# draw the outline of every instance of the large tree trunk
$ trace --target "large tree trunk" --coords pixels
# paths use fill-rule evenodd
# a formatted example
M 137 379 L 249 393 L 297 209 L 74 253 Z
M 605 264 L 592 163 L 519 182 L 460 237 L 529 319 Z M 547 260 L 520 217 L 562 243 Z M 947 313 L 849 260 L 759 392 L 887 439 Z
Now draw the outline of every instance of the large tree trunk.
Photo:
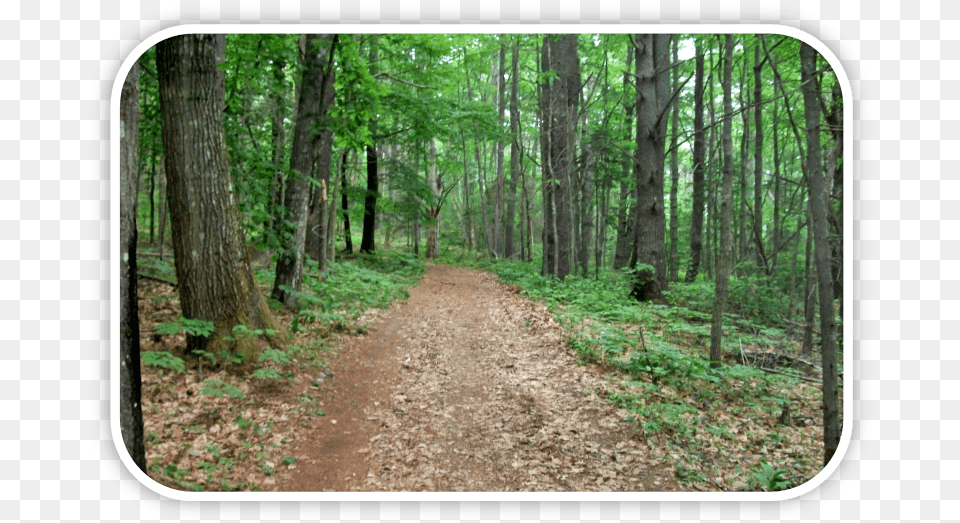
M 140 336 L 138 314 L 137 273 L 136 179 L 137 175 L 137 148 L 140 113 L 138 95 L 139 65 L 134 63 L 123 84 L 120 105 L 120 247 L 120 298 L 119 302 L 120 318 L 120 426 L 124 445 L 134 463 L 146 473 L 141 396 L 141 377 Z
M 696 45 L 695 74 L 694 139 L 693 148 L 693 204 L 691 220 L 691 229 L 690 260 L 685 276 L 685 282 L 690 283 L 696 279 L 700 269 L 702 249 L 702 241 L 705 199 L 705 178 L 704 174 L 705 166 L 704 99 L 704 58 L 699 38 L 695 38 Z
M 321 76 L 328 53 L 332 51 L 324 40 L 330 40 L 319 35 L 310 34 L 303 37 L 301 50 L 303 66 L 298 103 L 297 117 L 291 153 L 290 175 L 284 201 L 285 221 L 280 241 L 281 249 L 277 262 L 272 297 L 290 307 L 296 307 L 298 303 L 295 293 L 301 291 L 309 212 L 310 178 L 313 174 L 317 155 L 320 123 L 324 115 L 322 104 L 325 85 Z M 325 161 L 329 171 L 329 155 Z
M 824 464 L 828 464 L 838 448 L 840 436 L 838 401 L 837 346 L 835 336 L 835 313 L 833 291 L 833 281 L 828 219 L 829 214 L 828 195 L 823 178 L 820 148 L 820 110 L 817 80 L 815 76 L 817 68 L 817 52 L 805 43 L 801 42 L 800 47 L 802 88 L 804 103 L 804 119 L 806 128 L 807 156 L 807 179 L 810 192 L 810 207 L 815 247 L 815 263 L 817 271 L 820 312 L 821 347 L 823 391 Z
M 328 239 L 331 234 L 328 222 L 329 203 L 333 190 L 330 182 L 333 151 L 333 132 L 330 128 L 328 115 L 335 99 L 335 79 L 334 56 L 339 35 L 325 34 L 320 36 L 319 60 L 321 65 L 318 81 L 320 85 L 320 105 L 315 126 L 319 129 L 318 144 L 315 160 L 315 171 L 318 184 L 313 187 L 310 204 L 305 254 L 318 261 L 318 268 L 321 273 L 327 270 Z
M 256 283 L 246 248 L 228 164 L 222 117 L 224 102 L 224 74 L 219 65 L 223 60 L 225 35 L 191 34 L 169 38 L 157 44 L 157 68 L 159 80 L 164 149 L 176 271 L 183 317 L 214 322 L 217 330 L 208 337 L 187 336 L 187 351 L 206 350 L 213 353 L 230 350 L 242 356 L 245 362 L 256 361 L 260 349 L 256 339 L 248 337 L 227 338 L 235 325 L 243 325 L 251 329 L 272 329 L 276 327 L 274 319 Z
M 721 362 L 723 315 L 726 306 L 733 241 L 731 228 L 732 216 L 732 185 L 733 171 L 732 132 L 732 72 L 733 38 L 731 34 L 726 34 L 723 59 L 723 98 L 724 116 L 722 134 L 723 165 L 721 197 L 719 202 L 721 215 L 720 219 L 721 233 L 715 280 L 715 295 L 711 331 L 710 359 L 712 367 L 719 367 Z
M 669 63 L 669 35 L 636 34 L 637 108 L 637 146 L 634 157 L 637 191 L 637 203 L 634 214 L 636 218 L 636 240 L 635 255 L 637 263 L 653 268 L 639 271 L 631 294 L 640 301 L 659 300 L 667 287 L 665 249 L 665 217 L 663 197 L 663 178 L 665 127 L 666 119 L 662 118 L 669 95 L 669 81 L 663 86 L 657 76 L 657 71 Z
M 579 64 L 577 53 L 577 34 L 548 35 L 544 38 L 543 61 L 543 71 L 556 71 L 556 79 L 550 84 L 544 86 L 549 113 L 549 160 L 547 168 L 550 172 L 552 215 L 555 225 L 555 248 L 556 258 L 550 274 L 562 281 L 571 271 L 571 230 L 570 189 L 575 163 L 577 112 L 581 90 Z

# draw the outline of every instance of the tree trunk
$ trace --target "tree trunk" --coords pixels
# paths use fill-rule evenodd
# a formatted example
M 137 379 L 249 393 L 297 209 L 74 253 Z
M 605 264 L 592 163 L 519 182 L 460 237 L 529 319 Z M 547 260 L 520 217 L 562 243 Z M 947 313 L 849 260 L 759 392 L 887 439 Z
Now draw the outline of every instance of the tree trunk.
M 334 55 L 338 41 L 338 35 L 325 34 L 320 36 L 320 105 L 316 125 L 319 130 L 318 144 L 315 161 L 316 180 L 318 184 L 313 187 L 307 233 L 306 254 L 318 261 L 318 270 L 322 273 L 326 271 L 328 263 L 328 241 L 331 234 L 328 217 L 330 204 L 329 203 L 333 188 L 331 184 L 331 170 L 333 151 L 333 135 L 328 116 L 335 100 L 335 78 Z
M 271 134 L 273 146 L 272 153 L 272 164 L 274 173 L 271 185 L 271 205 L 268 211 L 269 220 L 265 222 L 268 245 L 275 245 L 279 240 L 282 231 L 283 215 L 281 210 L 284 202 L 285 172 L 283 165 L 283 160 L 285 141 L 284 120 L 287 115 L 285 110 L 284 93 L 281 89 L 274 92 L 274 104 L 271 125 Z M 281 59 L 273 62 L 273 73 L 278 86 L 284 83 L 286 63 Z
M 494 215 L 494 232 L 493 236 L 494 248 L 498 258 L 504 258 L 504 204 L 505 182 L 504 161 L 505 145 L 502 138 L 498 138 L 496 145 L 496 177 Z M 500 33 L 499 38 L 500 43 L 498 61 L 498 67 L 495 83 L 497 87 L 497 108 L 499 123 L 499 129 L 503 129 L 506 106 L 506 83 L 504 78 L 506 57 L 506 35 Z
M 837 347 L 835 336 L 835 313 L 833 295 L 833 281 L 828 219 L 829 214 L 828 195 L 823 178 L 820 149 L 820 110 L 817 81 L 815 74 L 817 67 L 817 52 L 805 43 L 801 42 L 800 47 L 802 88 L 804 103 L 804 119 L 806 126 L 807 158 L 807 179 L 810 192 L 810 207 L 815 247 L 815 264 L 817 269 L 821 327 L 821 347 L 823 390 L 824 464 L 829 463 L 838 448 L 840 436 L 838 400 Z
M 763 269 L 767 275 L 772 275 L 764 249 L 763 240 L 763 170 L 762 166 L 763 150 L 762 105 L 756 105 L 754 117 L 755 138 L 754 163 L 754 189 L 753 222 L 753 235 L 756 247 L 756 261 L 757 267 Z M 762 91 L 761 74 L 762 64 L 760 60 L 760 44 L 757 40 L 754 49 L 754 103 L 759 104 L 762 99 Z M 778 243 L 774 242 L 772 250 L 778 249 Z
M 324 102 L 325 90 L 328 86 L 323 77 L 324 63 L 329 61 L 327 55 L 333 51 L 325 41 L 333 38 L 309 34 L 303 37 L 301 49 L 303 65 L 298 101 L 297 116 L 291 152 L 290 175 L 284 201 L 285 221 L 280 241 L 281 248 L 276 267 L 274 284 L 271 297 L 292 308 L 298 307 L 298 301 L 294 293 L 301 291 L 309 214 L 310 179 L 313 175 L 321 133 L 320 128 L 325 111 Z M 325 159 L 328 181 L 330 158 L 327 154 Z M 326 198 L 326 186 L 323 186 L 318 197 Z M 315 256 L 320 246 L 316 245 Z M 329 146 L 326 151 L 329 155 Z
M 627 266 L 635 239 L 633 213 L 633 207 L 636 201 L 636 189 L 632 181 L 634 164 L 631 158 L 624 156 L 622 163 L 623 172 L 620 183 L 618 214 L 617 235 L 613 265 L 614 269 L 620 269 Z M 632 47 L 628 47 L 623 79 L 623 90 L 624 132 L 623 141 L 631 141 L 633 137 L 633 120 L 636 98 L 628 95 L 630 83 L 631 69 L 635 52 Z
M 340 176 L 341 186 L 341 203 L 343 222 L 343 231 L 345 242 L 345 253 L 349 254 L 353 254 L 352 238 L 352 234 L 350 226 L 349 205 L 347 190 L 348 189 L 347 174 L 347 160 L 350 149 L 344 149 L 342 156 Z
M 671 152 L 670 169 L 671 177 L 670 200 L 670 214 L 669 231 L 670 243 L 668 266 L 668 280 L 673 281 L 678 281 L 678 264 L 679 212 L 678 197 L 679 175 L 678 149 L 679 129 L 679 97 L 672 102 L 671 127 L 672 131 L 671 140 Z M 679 88 L 679 69 L 678 46 L 679 38 L 674 38 L 672 43 L 673 47 L 672 68 L 672 92 L 676 92 Z
M 274 319 L 256 283 L 246 248 L 228 164 L 222 117 L 224 102 L 224 74 L 219 65 L 223 60 L 225 35 L 190 34 L 172 37 L 157 44 L 157 68 L 159 80 L 164 151 L 176 270 L 183 317 L 214 322 L 217 330 L 208 337 L 187 336 L 187 351 L 206 350 L 215 354 L 223 350 L 230 350 L 242 356 L 246 362 L 256 361 L 260 348 L 256 340 L 250 337 L 223 338 L 230 335 L 234 326 L 244 325 L 250 329 L 272 329 L 276 327 Z
M 376 207 L 379 194 L 378 173 L 377 174 L 378 159 L 376 147 L 369 144 L 366 148 L 367 184 L 367 190 L 364 202 L 364 215 L 362 237 L 361 241 L 360 252 L 365 253 L 372 254 L 375 249 Z
M 711 367 L 719 367 L 721 362 L 723 315 L 727 299 L 731 256 L 733 248 L 733 240 L 731 231 L 732 211 L 732 181 L 733 175 L 732 128 L 732 86 L 733 38 L 731 34 L 726 34 L 723 59 L 723 96 L 724 116 L 722 134 L 723 163 L 722 190 L 720 201 L 720 216 L 721 234 L 718 261 L 716 269 L 715 297 L 712 320 L 711 333 L 710 357 Z
M 360 252 L 371 254 L 375 251 L 375 233 L 377 224 L 376 215 L 377 200 L 379 195 L 378 170 L 378 153 L 375 143 L 366 145 L 367 175 L 367 190 L 364 202 L 364 217 Z M 376 64 L 378 60 L 378 43 L 375 36 L 370 49 L 370 64 Z M 371 135 L 375 135 L 376 122 L 372 118 L 369 122 Z
M 637 146 L 634 157 L 637 189 L 637 203 L 634 214 L 636 218 L 636 241 L 635 254 L 637 263 L 653 268 L 653 273 L 639 270 L 631 294 L 641 301 L 660 300 L 663 292 L 667 287 L 665 249 L 665 218 L 663 196 L 663 178 L 665 127 L 666 119 L 660 117 L 665 114 L 666 102 L 669 98 L 669 80 L 664 86 L 655 73 L 669 63 L 669 35 L 636 34 L 637 108 Z
M 159 246 L 158 251 L 159 259 L 163 261 L 164 257 L 168 212 L 168 203 L 166 185 L 166 174 L 163 159 L 161 156 L 159 169 L 158 192 L 158 199 L 160 203 L 158 231 L 158 240 Z
M 433 193 L 433 199 L 428 211 L 431 221 L 429 225 L 427 243 L 427 251 L 426 255 L 428 259 L 436 259 L 439 255 L 439 245 L 440 217 L 442 190 L 443 190 L 442 181 L 438 176 L 437 169 L 436 146 L 434 141 L 431 137 L 429 149 L 430 155 L 428 169 L 428 178 L 427 182 Z
M 550 84 L 544 85 L 549 107 L 549 163 L 552 203 L 552 213 L 555 226 L 555 244 L 556 260 L 551 274 L 562 281 L 571 271 L 571 233 L 570 186 L 575 166 L 577 111 L 581 88 L 580 81 L 579 60 L 577 54 L 577 34 L 544 36 L 544 71 L 556 71 L 556 79 Z
M 140 337 L 138 314 L 137 274 L 137 234 L 136 215 L 137 193 L 136 189 L 138 133 L 140 118 L 138 94 L 139 88 L 139 64 L 134 63 L 125 80 L 121 91 L 120 150 L 120 286 L 120 406 L 120 426 L 124 446 L 137 467 L 146 472 L 142 411 Z
M 704 58 L 699 38 L 695 38 L 696 46 L 695 73 L 694 140 L 693 147 L 693 199 L 690 253 L 690 262 L 685 275 L 685 282 L 692 283 L 696 278 L 700 270 L 702 247 L 702 240 L 705 200 L 705 178 L 704 174 L 705 146 L 704 119 Z
M 504 258 L 509 259 L 514 257 L 515 251 L 514 241 L 517 185 L 520 167 L 520 145 L 519 120 L 520 116 L 518 100 L 519 80 L 518 62 L 519 58 L 519 41 L 515 39 L 512 48 L 511 66 L 510 119 L 511 149 L 510 166 L 510 180 L 509 191 L 506 197 L 506 210 L 504 218 L 505 224 L 503 251 Z

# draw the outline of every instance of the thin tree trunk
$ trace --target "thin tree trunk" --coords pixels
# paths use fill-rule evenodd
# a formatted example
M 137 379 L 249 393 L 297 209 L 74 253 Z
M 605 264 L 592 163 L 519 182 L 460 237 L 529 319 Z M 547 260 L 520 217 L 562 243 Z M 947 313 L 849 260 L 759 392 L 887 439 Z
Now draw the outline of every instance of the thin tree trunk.
M 754 110 L 755 145 L 754 156 L 754 183 L 753 232 L 756 248 L 756 261 L 758 268 L 763 269 L 768 276 L 772 275 L 767 258 L 764 251 L 763 238 L 763 152 L 764 134 L 762 124 L 762 106 L 758 105 Z M 760 60 L 760 45 L 758 40 L 754 47 L 754 103 L 759 104 L 762 99 L 762 91 L 761 74 L 762 64 Z M 773 245 L 773 250 L 778 249 L 778 242 L 775 238 Z
M 168 214 L 168 203 L 166 187 L 166 175 L 162 156 L 160 159 L 158 189 L 158 199 L 160 203 L 158 231 L 158 237 L 159 247 L 158 252 L 160 261 L 164 259 L 164 255 L 166 234 Z
M 120 185 L 121 189 L 120 214 L 120 310 L 120 425 L 124 446 L 137 467 L 146 472 L 142 407 L 141 355 L 138 310 L 137 275 L 137 231 L 136 216 L 137 194 L 136 186 L 138 133 L 140 120 L 139 94 L 139 67 L 135 62 L 122 85 L 120 111 Z
M 748 90 L 746 82 L 746 71 L 749 66 L 747 53 L 743 53 L 743 62 L 741 70 L 738 93 L 742 129 L 740 147 L 739 186 L 739 213 L 737 221 L 737 229 L 735 259 L 739 260 L 745 258 L 748 248 L 749 232 L 753 228 L 747 224 L 747 192 L 746 167 L 749 162 L 749 151 L 748 144 L 751 138 L 749 111 L 749 99 L 745 94 Z M 742 275 L 743 271 L 738 268 L 737 273 Z
M 377 223 L 377 202 L 379 194 L 378 167 L 378 155 L 376 143 L 366 146 L 367 174 L 367 190 L 364 201 L 364 215 L 362 236 L 360 249 L 361 253 L 373 254 L 375 248 L 375 238 Z M 376 64 L 378 60 L 378 41 L 376 35 L 371 43 L 370 58 L 370 64 Z M 376 121 L 372 118 L 369 122 L 371 134 L 375 136 Z
M 679 212 L 678 197 L 679 175 L 678 147 L 679 127 L 679 96 L 672 104 L 671 127 L 672 131 L 670 170 L 671 175 L 669 232 L 670 244 L 668 256 L 668 277 L 670 281 L 678 281 L 678 262 Z M 678 46 L 679 38 L 674 38 L 672 44 L 672 92 L 676 92 L 679 88 L 679 69 Z
M 350 149 L 344 149 L 342 155 L 340 175 L 341 181 L 341 204 L 343 223 L 343 227 L 345 243 L 345 253 L 349 254 L 353 254 L 352 238 L 352 234 L 350 226 L 350 221 L 348 195 L 347 170 L 347 160 Z
M 729 274 L 733 243 L 731 231 L 732 211 L 732 179 L 733 175 L 732 128 L 732 70 L 733 38 L 731 34 L 725 34 L 724 39 L 723 74 L 723 97 L 724 115 L 722 135 L 723 163 L 722 190 L 720 201 L 721 213 L 721 235 L 716 273 L 715 296 L 711 329 L 710 361 L 712 367 L 720 367 L 721 361 L 723 315 L 727 299 Z
M 520 117 L 518 100 L 519 80 L 519 42 L 515 36 L 512 48 L 511 65 L 510 120 L 511 147 L 510 168 L 510 180 L 509 191 L 506 198 L 505 229 L 503 248 L 504 258 L 509 259 L 514 257 L 515 251 L 514 241 L 517 186 L 521 160 L 519 127 Z
M 499 259 L 504 257 L 504 203 L 505 183 L 504 161 L 505 145 L 502 138 L 498 138 L 496 145 L 496 179 L 494 213 L 494 249 Z M 497 108 L 500 130 L 504 127 L 504 116 L 506 109 L 506 84 L 505 80 L 506 44 L 506 34 L 499 34 L 499 45 L 498 68 L 495 81 L 497 89 Z
M 635 237 L 634 228 L 633 210 L 636 200 L 636 187 L 631 181 L 634 177 L 633 172 L 634 164 L 631 158 L 624 157 L 622 161 L 623 171 L 620 183 L 617 234 L 613 267 L 617 269 L 626 267 L 630 258 Z M 628 47 L 623 79 L 623 92 L 624 132 L 623 141 L 633 141 L 633 120 L 636 98 L 628 95 L 629 79 L 635 53 L 633 47 Z M 627 202 L 633 201 L 632 205 Z
M 800 47 L 802 88 L 804 103 L 804 117 L 807 133 L 807 179 L 810 190 L 810 206 L 815 246 L 815 264 L 817 269 L 821 327 L 821 348 L 823 389 L 824 465 L 830 462 L 838 447 L 840 436 L 838 400 L 837 347 L 835 335 L 835 313 L 833 295 L 833 280 L 828 218 L 829 214 L 828 195 L 823 178 L 820 150 L 820 110 L 817 81 L 815 74 L 817 67 L 817 52 L 805 43 L 801 42 Z
M 693 166 L 693 206 L 691 220 L 691 229 L 690 262 L 685 275 L 685 282 L 690 283 L 694 281 L 699 273 L 701 262 L 703 225 L 705 201 L 705 178 L 704 174 L 705 168 L 704 161 L 705 157 L 704 108 L 704 58 L 699 38 L 695 37 L 696 56 L 695 67 L 695 98 L 694 121 Z

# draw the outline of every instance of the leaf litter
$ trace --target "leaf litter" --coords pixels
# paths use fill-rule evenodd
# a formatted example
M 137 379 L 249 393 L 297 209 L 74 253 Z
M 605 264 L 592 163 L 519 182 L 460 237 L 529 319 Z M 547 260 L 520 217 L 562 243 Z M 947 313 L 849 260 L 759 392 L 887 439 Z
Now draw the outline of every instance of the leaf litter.
M 685 451 L 698 455 L 689 470 L 681 469 L 677 446 L 668 435 L 642 429 L 631 412 L 604 399 L 628 388 L 623 379 L 615 379 L 595 365 L 584 366 L 565 345 L 564 334 L 547 307 L 522 297 L 490 273 L 433 264 L 405 301 L 386 310 L 372 309 L 356 320 L 358 324 L 373 325 L 365 334 L 351 336 L 302 330 L 296 339 L 304 344 L 325 336 L 331 350 L 323 365 L 289 365 L 286 380 L 264 383 L 230 369 L 204 368 L 201 380 L 195 364 L 181 374 L 144 365 L 144 411 L 148 474 L 160 483 L 177 489 L 295 491 L 617 491 L 744 490 L 746 466 L 764 455 L 769 462 L 807 447 L 822 433 L 818 426 L 781 427 L 777 441 L 768 441 L 759 422 L 741 419 L 723 410 L 710 412 L 711 420 L 728 427 L 723 435 L 701 433 L 701 447 Z M 178 315 L 175 293 L 159 284 L 141 282 L 141 325 L 173 320 Z M 201 395 L 201 381 L 218 378 L 243 392 L 244 398 Z M 182 350 L 183 336 L 159 341 L 145 328 L 141 338 L 146 350 Z M 293 314 L 280 311 L 277 323 L 289 328 Z M 643 400 L 658 401 L 676 393 L 666 389 Z

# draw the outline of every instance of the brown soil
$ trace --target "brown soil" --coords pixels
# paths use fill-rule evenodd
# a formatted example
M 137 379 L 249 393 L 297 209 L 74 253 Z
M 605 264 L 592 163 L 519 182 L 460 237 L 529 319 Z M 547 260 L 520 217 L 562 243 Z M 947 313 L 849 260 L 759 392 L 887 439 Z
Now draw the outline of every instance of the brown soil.
M 410 291 L 410 300 L 387 311 L 366 336 L 351 339 L 331 364 L 333 391 L 322 402 L 326 415 L 311 419 L 288 448 L 298 459 L 264 489 L 284 491 L 658 491 L 679 490 L 665 456 L 656 455 L 636 430 L 636 424 L 626 421 L 629 414 L 596 397 L 606 389 L 604 378 L 577 363 L 562 345 L 560 329 L 544 307 L 520 297 L 487 273 L 445 266 L 430 266 L 421 283 Z

